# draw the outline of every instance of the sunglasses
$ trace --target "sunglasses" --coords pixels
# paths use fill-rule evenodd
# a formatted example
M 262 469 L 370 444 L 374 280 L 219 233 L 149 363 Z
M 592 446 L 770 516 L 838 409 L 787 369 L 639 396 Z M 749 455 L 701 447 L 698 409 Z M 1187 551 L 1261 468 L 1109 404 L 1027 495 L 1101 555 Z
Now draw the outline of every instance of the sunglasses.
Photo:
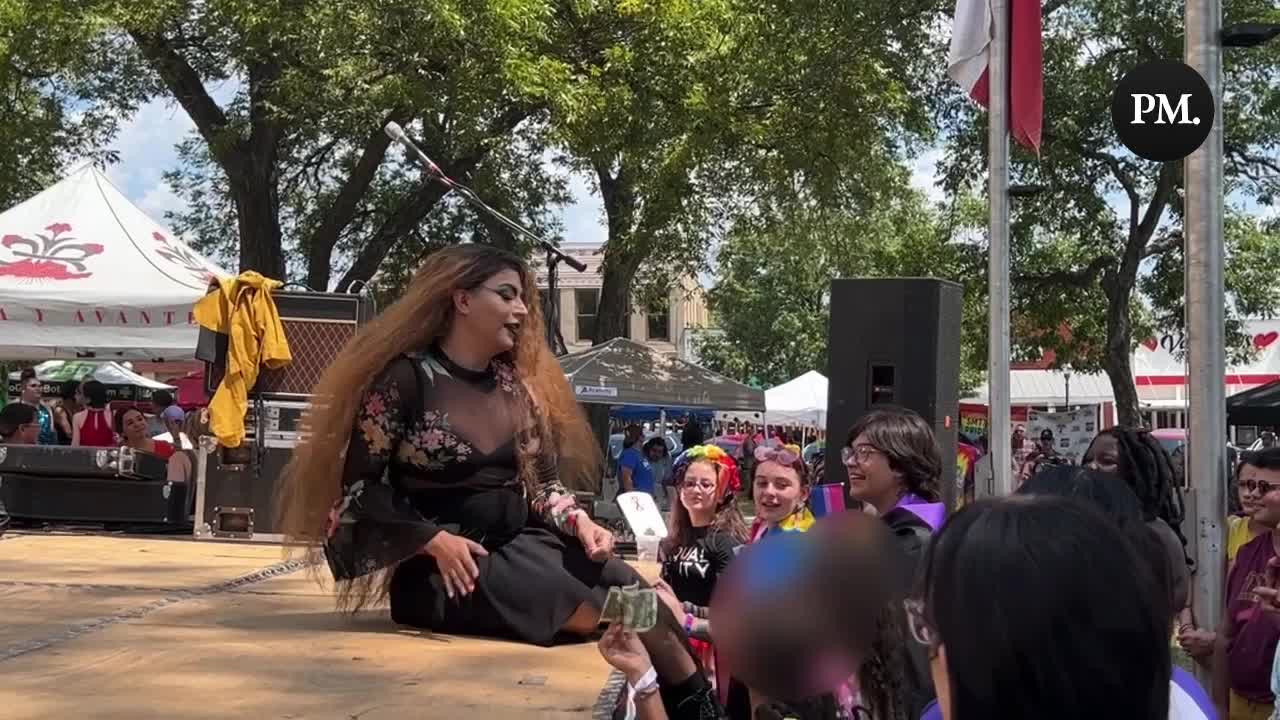
M 800 459 L 798 455 L 784 448 L 779 448 L 757 447 L 754 452 L 754 457 L 757 463 L 770 462 L 775 462 L 784 466 L 789 466 L 794 464 Z
M 1262 480 L 1248 479 L 1240 483 L 1240 486 L 1251 492 L 1256 492 L 1262 495 L 1265 495 L 1274 490 L 1280 489 L 1280 484 L 1267 482 Z
M 881 452 L 880 450 L 870 445 L 862 445 L 842 448 L 841 455 L 843 462 L 848 463 L 855 461 L 860 464 L 867 462 L 873 456 Z
M 921 600 L 908 599 L 903 602 L 908 624 L 908 628 L 913 639 L 922 645 L 933 647 L 937 644 L 937 636 L 925 620 L 924 604 Z

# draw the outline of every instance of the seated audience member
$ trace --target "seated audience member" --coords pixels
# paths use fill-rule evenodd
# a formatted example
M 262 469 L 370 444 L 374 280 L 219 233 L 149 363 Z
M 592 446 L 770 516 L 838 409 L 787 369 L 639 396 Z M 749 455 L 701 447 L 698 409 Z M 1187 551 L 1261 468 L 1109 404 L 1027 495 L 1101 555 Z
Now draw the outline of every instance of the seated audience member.
M 174 446 L 170 443 L 152 438 L 147 435 L 147 421 L 144 414 L 136 408 L 124 408 L 116 414 L 116 429 L 126 446 L 155 455 L 162 459 L 168 460 L 175 452 Z
M 108 396 L 106 386 L 99 381 L 91 380 L 83 384 L 82 390 L 87 406 L 73 416 L 73 432 L 72 445 L 87 447 L 112 447 L 118 444 L 118 439 L 108 416 Z
M 7 445 L 38 445 L 40 429 L 35 408 L 23 403 L 11 403 L 0 410 L 0 441 Z

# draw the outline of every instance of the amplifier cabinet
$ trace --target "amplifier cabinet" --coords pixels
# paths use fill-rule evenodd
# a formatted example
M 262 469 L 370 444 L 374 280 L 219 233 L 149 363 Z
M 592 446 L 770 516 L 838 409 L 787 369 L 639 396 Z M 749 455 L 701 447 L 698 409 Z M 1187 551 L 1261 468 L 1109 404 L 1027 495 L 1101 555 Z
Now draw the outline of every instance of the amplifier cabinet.
M 0 472 L 14 472 L 36 476 L 73 476 L 107 478 L 122 478 L 163 482 L 167 480 L 167 461 L 149 453 L 137 451 L 129 447 L 97 448 L 57 446 L 17 445 L 0 445 Z
M 314 387 L 325 370 L 341 350 L 356 335 L 357 329 L 373 316 L 373 303 L 369 298 L 353 294 L 282 291 L 273 295 L 292 357 L 292 362 L 280 369 L 262 369 L 249 397 L 267 400 L 305 400 L 312 395 Z M 227 336 L 201 327 L 196 357 L 206 363 L 205 379 L 207 392 L 211 394 L 216 391 L 225 373 L 225 362 L 228 340 Z
M 202 520 L 211 530 L 215 537 L 249 538 L 256 534 L 277 534 L 276 519 L 276 495 L 284 469 L 291 457 L 292 447 L 262 446 L 253 438 L 235 449 L 217 448 L 208 455 L 204 488 L 204 516 Z
M 127 523 L 173 525 L 186 525 L 188 521 L 188 484 L 160 481 L 91 477 L 41 476 L 17 472 L 0 471 L 0 499 L 10 516 L 22 519 L 100 523 Z

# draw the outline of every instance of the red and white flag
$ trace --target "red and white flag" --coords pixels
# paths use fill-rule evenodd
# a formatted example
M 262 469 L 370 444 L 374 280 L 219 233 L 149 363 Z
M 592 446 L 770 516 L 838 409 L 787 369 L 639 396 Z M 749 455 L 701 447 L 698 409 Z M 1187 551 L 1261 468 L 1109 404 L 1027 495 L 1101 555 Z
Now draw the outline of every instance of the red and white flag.
M 1009 129 L 1015 141 L 1039 153 L 1043 114 L 1041 13 L 1040 0 L 1010 0 L 1010 47 L 1009 70 L 1010 84 L 1008 105 Z M 989 0 L 957 0 L 948 63 L 948 75 L 982 106 L 987 107 L 989 100 L 988 70 L 993 29 L 993 16 Z

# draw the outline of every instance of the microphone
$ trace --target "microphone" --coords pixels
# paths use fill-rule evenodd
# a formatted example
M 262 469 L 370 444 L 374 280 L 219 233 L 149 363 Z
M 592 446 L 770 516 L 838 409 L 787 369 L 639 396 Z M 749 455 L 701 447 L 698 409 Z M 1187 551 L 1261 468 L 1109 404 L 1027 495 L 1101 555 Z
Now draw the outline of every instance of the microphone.
M 455 184 L 443 172 L 406 134 L 401 126 L 394 121 L 390 121 L 384 128 L 385 132 L 392 140 L 401 144 L 441 180 L 451 186 Z
M 451 179 L 410 139 L 399 124 L 394 121 L 388 121 L 383 130 L 392 140 L 401 144 L 443 184 L 514 231 L 539 244 L 546 251 L 553 254 L 578 272 L 586 271 L 586 264 L 562 252 L 554 245 L 485 203 L 476 193 L 466 186 Z

